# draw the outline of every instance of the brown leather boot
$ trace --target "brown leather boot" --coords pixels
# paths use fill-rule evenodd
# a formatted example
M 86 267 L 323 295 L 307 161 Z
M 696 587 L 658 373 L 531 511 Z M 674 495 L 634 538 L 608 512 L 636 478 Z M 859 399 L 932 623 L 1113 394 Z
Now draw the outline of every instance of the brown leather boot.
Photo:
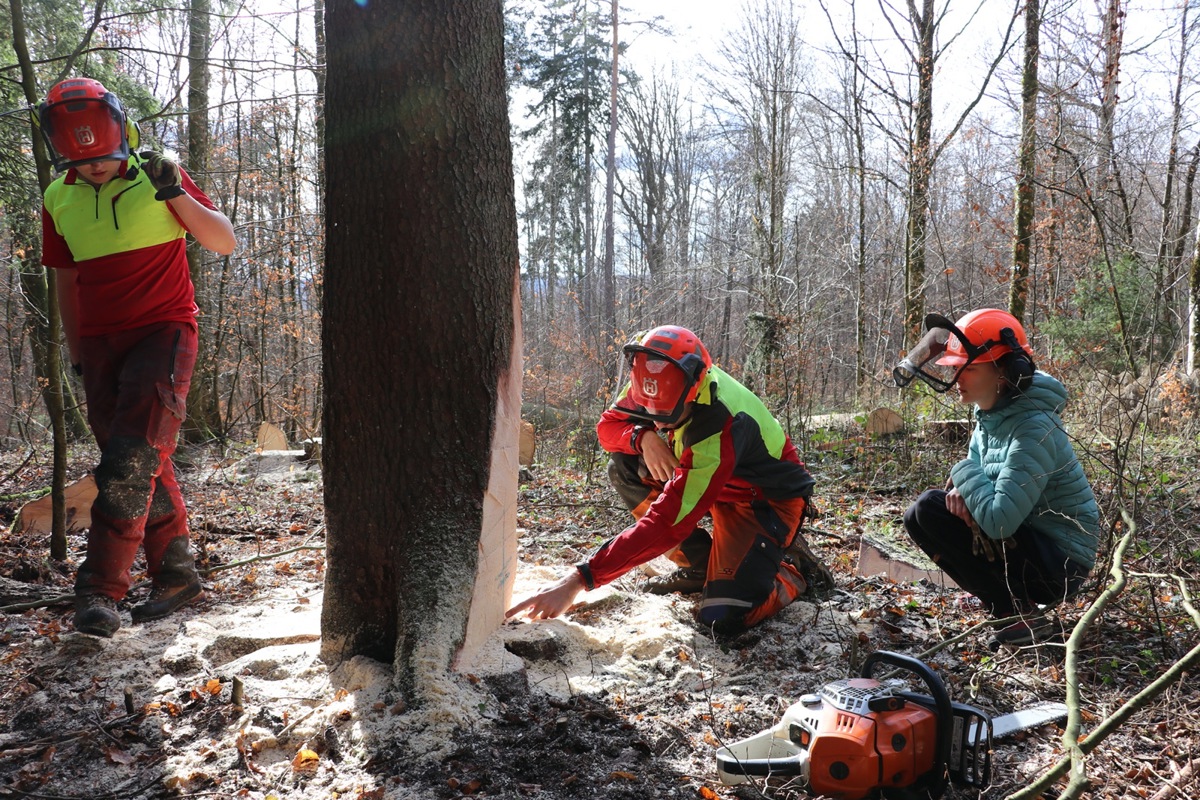
M 822 596 L 833 590 L 835 586 L 834 578 L 830 569 L 811 550 L 801 532 L 797 531 L 792 542 L 784 551 L 784 559 L 790 562 L 805 579 L 807 587 L 803 594 L 807 596 Z
M 706 577 L 705 571 L 697 568 L 678 568 L 667 574 L 650 578 L 643 584 L 643 591 L 653 594 L 662 595 L 678 592 L 685 594 L 699 592 L 704 588 Z
M 181 536 L 174 539 L 168 544 L 159 567 L 153 578 L 153 584 L 149 597 L 131 610 L 132 619 L 136 623 L 157 619 L 168 615 L 200 595 L 202 591 L 200 578 L 195 568 L 187 537 Z
M 197 575 L 195 581 L 183 585 L 175 586 L 157 585 L 152 587 L 150 594 L 146 601 L 133 607 L 130 612 L 134 623 L 140 623 L 164 617 L 196 598 L 202 594 L 202 587 Z

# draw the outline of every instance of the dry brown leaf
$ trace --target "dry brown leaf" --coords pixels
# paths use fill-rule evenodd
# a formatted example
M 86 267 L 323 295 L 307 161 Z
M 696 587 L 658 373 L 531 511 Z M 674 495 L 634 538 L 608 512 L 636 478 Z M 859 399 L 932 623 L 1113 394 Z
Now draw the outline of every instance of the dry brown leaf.
M 636 775 L 627 771 L 614 771 L 609 774 L 609 781 L 620 779 L 631 781 L 636 781 L 637 779 Z
M 718 800 L 719 796 L 712 790 L 705 786 L 701 786 L 699 790 L 700 797 L 706 800 Z
M 220 680 L 215 678 L 207 681 L 205 685 L 205 691 L 214 696 L 219 695 L 222 689 L 222 684 Z
M 315 771 L 319 763 L 319 758 L 318 754 L 311 750 L 303 747 L 292 760 L 292 766 L 294 771 L 299 772 L 308 772 Z
M 117 747 L 105 747 L 104 752 L 108 760 L 115 764 L 128 765 L 134 762 L 135 759 L 133 755 Z

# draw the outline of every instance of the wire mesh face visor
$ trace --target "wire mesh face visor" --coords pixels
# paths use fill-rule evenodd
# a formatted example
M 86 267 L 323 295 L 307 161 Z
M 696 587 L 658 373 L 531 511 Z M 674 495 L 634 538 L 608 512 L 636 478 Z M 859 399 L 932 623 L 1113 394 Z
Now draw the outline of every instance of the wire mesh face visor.
M 906 387 L 918 378 L 938 393 L 944 393 L 954 386 L 963 370 L 988 349 L 974 346 L 966 336 L 947 318 L 938 314 L 928 314 L 924 321 L 927 332 L 920 342 L 892 370 L 894 384 L 899 388 Z M 960 347 L 954 347 L 967 355 L 946 355 L 952 336 Z

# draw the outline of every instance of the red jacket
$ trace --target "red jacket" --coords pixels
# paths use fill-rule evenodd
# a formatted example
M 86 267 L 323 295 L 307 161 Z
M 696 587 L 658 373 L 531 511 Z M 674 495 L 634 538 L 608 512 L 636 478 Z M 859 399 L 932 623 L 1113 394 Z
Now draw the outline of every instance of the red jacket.
M 722 370 L 710 368 L 686 422 L 667 435 L 680 464 L 644 517 L 605 544 L 587 561 L 595 585 L 602 585 L 681 544 L 716 502 L 734 503 L 811 496 L 814 480 L 801 462 L 789 437 L 759 398 Z M 637 412 L 625 391 L 614 406 L 603 413 L 596 428 L 599 441 L 607 452 L 637 454 L 635 431 L 645 424 L 621 409 Z M 640 435 L 656 435 L 649 431 Z

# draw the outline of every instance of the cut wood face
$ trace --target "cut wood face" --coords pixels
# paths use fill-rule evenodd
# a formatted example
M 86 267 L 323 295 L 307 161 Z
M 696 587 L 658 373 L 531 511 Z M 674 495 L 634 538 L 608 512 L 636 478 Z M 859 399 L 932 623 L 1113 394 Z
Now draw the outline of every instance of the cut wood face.
M 89 475 L 67 487 L 64 492 L 64 498 L 66 509 L 66 531 L 83 531 L 91 526 L 90 510 L 98 492 L 93 475 Z M 48 494 L 43 497 L 25 504 L 18 513 L 14 526 L 17 532 L 50 535 L 52 531 L 53 521 L 52 496 Z
M 522 419 L 521 423 L 519 449 L 519 466 L 528 467 L 532 465 L 535 457 L 536 447 L 535 426 L 530 422 Z
M 868 435 L 873 437 L 892 435 L 899 433 L 904 429 L 904 423 L 900 414 L 893 410 L 885 407 L 880 407 L 871 411 L 867 419 L 865 428 Z
M 259 428 L 257 436 L 257 451 L 261 452 L 283 450 L 288 450 L 287 438 L 281 429 L 271 423 L 263 422 Z

